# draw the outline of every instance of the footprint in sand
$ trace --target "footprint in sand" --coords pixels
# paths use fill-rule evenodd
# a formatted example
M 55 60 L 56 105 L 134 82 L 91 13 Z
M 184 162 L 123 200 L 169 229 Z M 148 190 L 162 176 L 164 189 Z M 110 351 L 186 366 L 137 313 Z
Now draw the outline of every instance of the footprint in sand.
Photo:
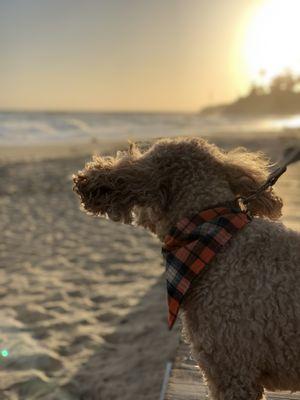
M 23 305 L 25 304 L 22 304 L 17 306 L 16 305 L 15 309 L 17 313 L 17 319 L 25 324 L 32 324 L 43 321 L 48 320 L 53 318 L 43 307 L 39 305 L 29 304 Z

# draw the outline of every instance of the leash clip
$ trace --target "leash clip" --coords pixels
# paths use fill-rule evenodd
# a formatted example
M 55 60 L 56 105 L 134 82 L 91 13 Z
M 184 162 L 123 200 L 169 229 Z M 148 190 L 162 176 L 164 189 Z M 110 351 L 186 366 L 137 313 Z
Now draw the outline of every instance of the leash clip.
M 246 197 L 242 196 L 238 196 L 237 200 L 242 209 L 243 209 L 248 212 L 247 206 L 249 203 L 259 197 L 262 192 L 263 192 L 274 185 L 282 174 L 287 171 L 287 167 L 288 166 L 284 165 L 283 166 L 276 168 L 269 176 L 266 182 L 262 185 L 252 194 Z
M 261 186 L 253 193 L 247 197 L 241 196 L 237 197 L 237 201 L 240 206 L 244 208 L 245 211 L 247 211 L 247 206 L 250 202 L 258 197 L 261 193 L 274 185 L 282 174 L 287 170 L 287 166 L 300 160 L 300 147 L 292 148 L 294 147 L 290 147 L 285 150 L 283 156 L 278 163 L 279 167 L 276 168 L 269 176 L 266 182 Z

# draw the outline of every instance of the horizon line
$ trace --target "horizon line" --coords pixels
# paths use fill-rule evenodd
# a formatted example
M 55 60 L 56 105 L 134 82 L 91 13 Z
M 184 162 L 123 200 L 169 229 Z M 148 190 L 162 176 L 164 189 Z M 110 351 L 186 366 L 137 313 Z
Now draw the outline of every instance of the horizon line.
M 143 109 L 136 110 L 132 109 L 125 110 L 127 109 L 66 109 L 62 109 L 48 108 L 50 109 L 28 108 L 1 108 L 0 106 L 0 113 L 62 113 L 60 114 L 67 113 L 87 113 L 117 114 L 128 114 L 132 113 L 149 114 L 168 114 L 166 113 L 173 114 L 179 113 L 186 114 L 195 114 L 200 112 L 201 108 L 194 110 L 190 110 L 162 109 L 158 110 L 152 109 L 141 110 Z

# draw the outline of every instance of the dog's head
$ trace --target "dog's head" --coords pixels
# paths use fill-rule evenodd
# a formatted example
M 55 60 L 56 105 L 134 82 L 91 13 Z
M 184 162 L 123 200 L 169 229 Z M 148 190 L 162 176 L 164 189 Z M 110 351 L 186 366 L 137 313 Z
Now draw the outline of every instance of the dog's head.
M 138 219 L 140 224 L 154 231 L 155 229 L 153 220 L 164 210 L 167 204 L 167 192 L 164 186 L 164 181 L 163 177 L 158 178 L 158 172 L 153 162 L 142 154 L 135 144 L 131 144 L 128 151 L 118 152 L 116 157 L 94 157 L 92 161 L 86 164 L 84 169 L 73 176 L 74 186 L 74 190 L 81 198 L 82 205 L 87 212 L 97 215 L 105 215 L 114 221 L 120 221 L 129 224 Z
M 73 177 L 74 183 L 74 189 L 80 196 L 83 207 L 87 212 L 97 215 L 106 215 L 111 219 L 129 224 L 134 221 L 163 237 L 158 230 L 164 231 L 174 224 L 177 220 L 185 215 L 189 216 L 205 208 L 230 200 L 239 195 L 247 196 L 253 193 L 266 179 L 268 172 L 268 164 L 260 154 L 247 152 L 240 149 L 227 153 L 201 139 L 196 138 L 186 139 L 165 139 L 159 141 L 143 154 L 133 143 L 127 152 L 119 152 L 116 157 L 94 157 L 92 161 L 86 164 L 85 168 Z M 280 200 L 270 188 L 249 205 L 254 215 L 265 216 L 275 219 L 279 217 L 282 204 Z

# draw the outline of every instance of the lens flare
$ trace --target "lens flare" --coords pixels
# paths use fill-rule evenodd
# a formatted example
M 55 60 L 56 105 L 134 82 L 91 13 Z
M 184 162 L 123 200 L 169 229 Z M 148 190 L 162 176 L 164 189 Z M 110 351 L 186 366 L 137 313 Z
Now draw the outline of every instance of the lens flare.
M 7 358 L 9 355 L 9 351 L 7 349 L 3 349 L 2 351 L 1 349 L 1 355 L 3 358 Z

